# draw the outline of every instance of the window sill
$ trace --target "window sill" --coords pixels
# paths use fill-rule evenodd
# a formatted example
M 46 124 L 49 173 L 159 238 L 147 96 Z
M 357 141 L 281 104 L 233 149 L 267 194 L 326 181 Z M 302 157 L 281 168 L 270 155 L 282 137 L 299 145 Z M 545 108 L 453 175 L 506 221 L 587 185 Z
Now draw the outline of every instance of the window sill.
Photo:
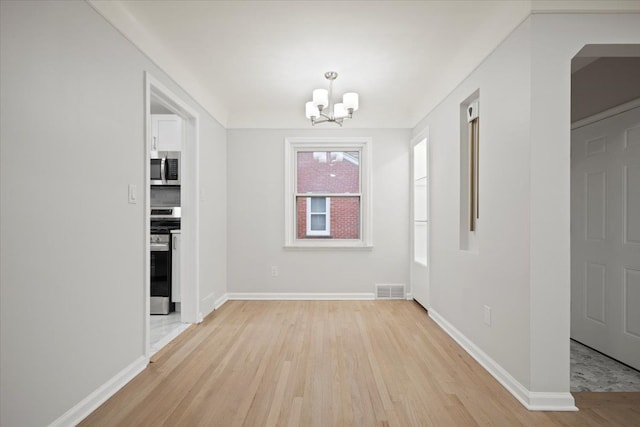
M 370 251 L 374 248 L 372 244 L 366 244 L 360 241 L 352 242 L 354 243 L 346 242 L 337 242 L 334 240 L 330 241 L 318 239 L 319 240 L 313 239 L 315 240 L 307 242 L 305 241 L 300 241 L 289 244 L 286 244 L 282 247 L 286 250 L 298 251 L 299 250 L 318 250 L 323 251 L 330 250 L 343 250 L 366 251 Z

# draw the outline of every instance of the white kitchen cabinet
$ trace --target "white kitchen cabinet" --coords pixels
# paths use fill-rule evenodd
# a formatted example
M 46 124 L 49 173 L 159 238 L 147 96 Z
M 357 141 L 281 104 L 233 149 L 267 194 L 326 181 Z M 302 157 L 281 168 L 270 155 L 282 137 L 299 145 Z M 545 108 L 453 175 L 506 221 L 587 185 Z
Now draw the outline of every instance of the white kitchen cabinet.
M 182 125 L 182 118 L 173 114 L 151 114 L 152 128 L 152 132 L 151 151 L 181 151 L 182 147 L 183 132 Z
M 181 239 L 181 234 L 179 230 L 171 231 L 172 264 L 171 283 L 171 301 L 175 303 L 180 303 L 181 301 L 180 265 Z

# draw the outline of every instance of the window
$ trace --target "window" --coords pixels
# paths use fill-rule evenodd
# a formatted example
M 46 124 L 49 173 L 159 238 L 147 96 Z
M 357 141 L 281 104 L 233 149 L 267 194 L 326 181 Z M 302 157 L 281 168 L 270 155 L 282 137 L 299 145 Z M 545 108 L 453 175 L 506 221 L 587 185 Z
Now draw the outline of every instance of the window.
M 371 247 L 370 216 L 369 171 L 370 142 L 369 138 L 322 138 L 290 138 L 285 141 L 286 184 L 285 246 L 292 247 Z
M 330 197 L 306 197 L 307 204 L 306 211 L 306 236 L 330 236 Z

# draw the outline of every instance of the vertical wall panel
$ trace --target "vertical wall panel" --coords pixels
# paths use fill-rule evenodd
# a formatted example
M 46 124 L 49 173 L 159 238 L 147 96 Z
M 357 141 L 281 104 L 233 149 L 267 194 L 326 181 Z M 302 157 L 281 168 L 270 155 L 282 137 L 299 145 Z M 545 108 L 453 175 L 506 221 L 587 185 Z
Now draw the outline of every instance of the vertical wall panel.
M 625 242 L 640 244 L 640 165 L 631 165 L 625 167 L 624 198 L 624 214 Z
M 606 266 L 598 263 L 586 263 L 585 294 L 586 299 L 585 310 L 585 316 L 590 319 L 603 323 L 605 323 L 605 297 L 604 299 L 605 290 Z
M 627 129 L 625 133 L 625 147 L 640 146 L 640 126 L 638 126 Z
M 586 173 L 586 195 L 587 199 L 586 210 L 586 239 L 601 240 L 605 240 L 605 212 L 606 190 L 606 172 Z
M 624 330 L 628 333 L 640 338 L 640 270 L 626 269 L 625 267 L 625 290 L 624 294 L 625 298 L 625 326 Z
M 606 152 L 606 137 L 601 137 L 586 142 L 586 153 L 587 157 Z

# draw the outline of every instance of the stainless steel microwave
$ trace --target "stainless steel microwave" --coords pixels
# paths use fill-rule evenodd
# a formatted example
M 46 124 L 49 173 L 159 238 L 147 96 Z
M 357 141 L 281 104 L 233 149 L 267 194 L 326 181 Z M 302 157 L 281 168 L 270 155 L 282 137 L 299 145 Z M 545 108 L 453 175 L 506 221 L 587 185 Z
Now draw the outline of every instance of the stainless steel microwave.
M 153 152 L 150 157 L 150 185 L 180 185 L 180 175 L 181 171 L 180 158 L 180 152 L 170 151 L 161 151 L 157 152 Z

